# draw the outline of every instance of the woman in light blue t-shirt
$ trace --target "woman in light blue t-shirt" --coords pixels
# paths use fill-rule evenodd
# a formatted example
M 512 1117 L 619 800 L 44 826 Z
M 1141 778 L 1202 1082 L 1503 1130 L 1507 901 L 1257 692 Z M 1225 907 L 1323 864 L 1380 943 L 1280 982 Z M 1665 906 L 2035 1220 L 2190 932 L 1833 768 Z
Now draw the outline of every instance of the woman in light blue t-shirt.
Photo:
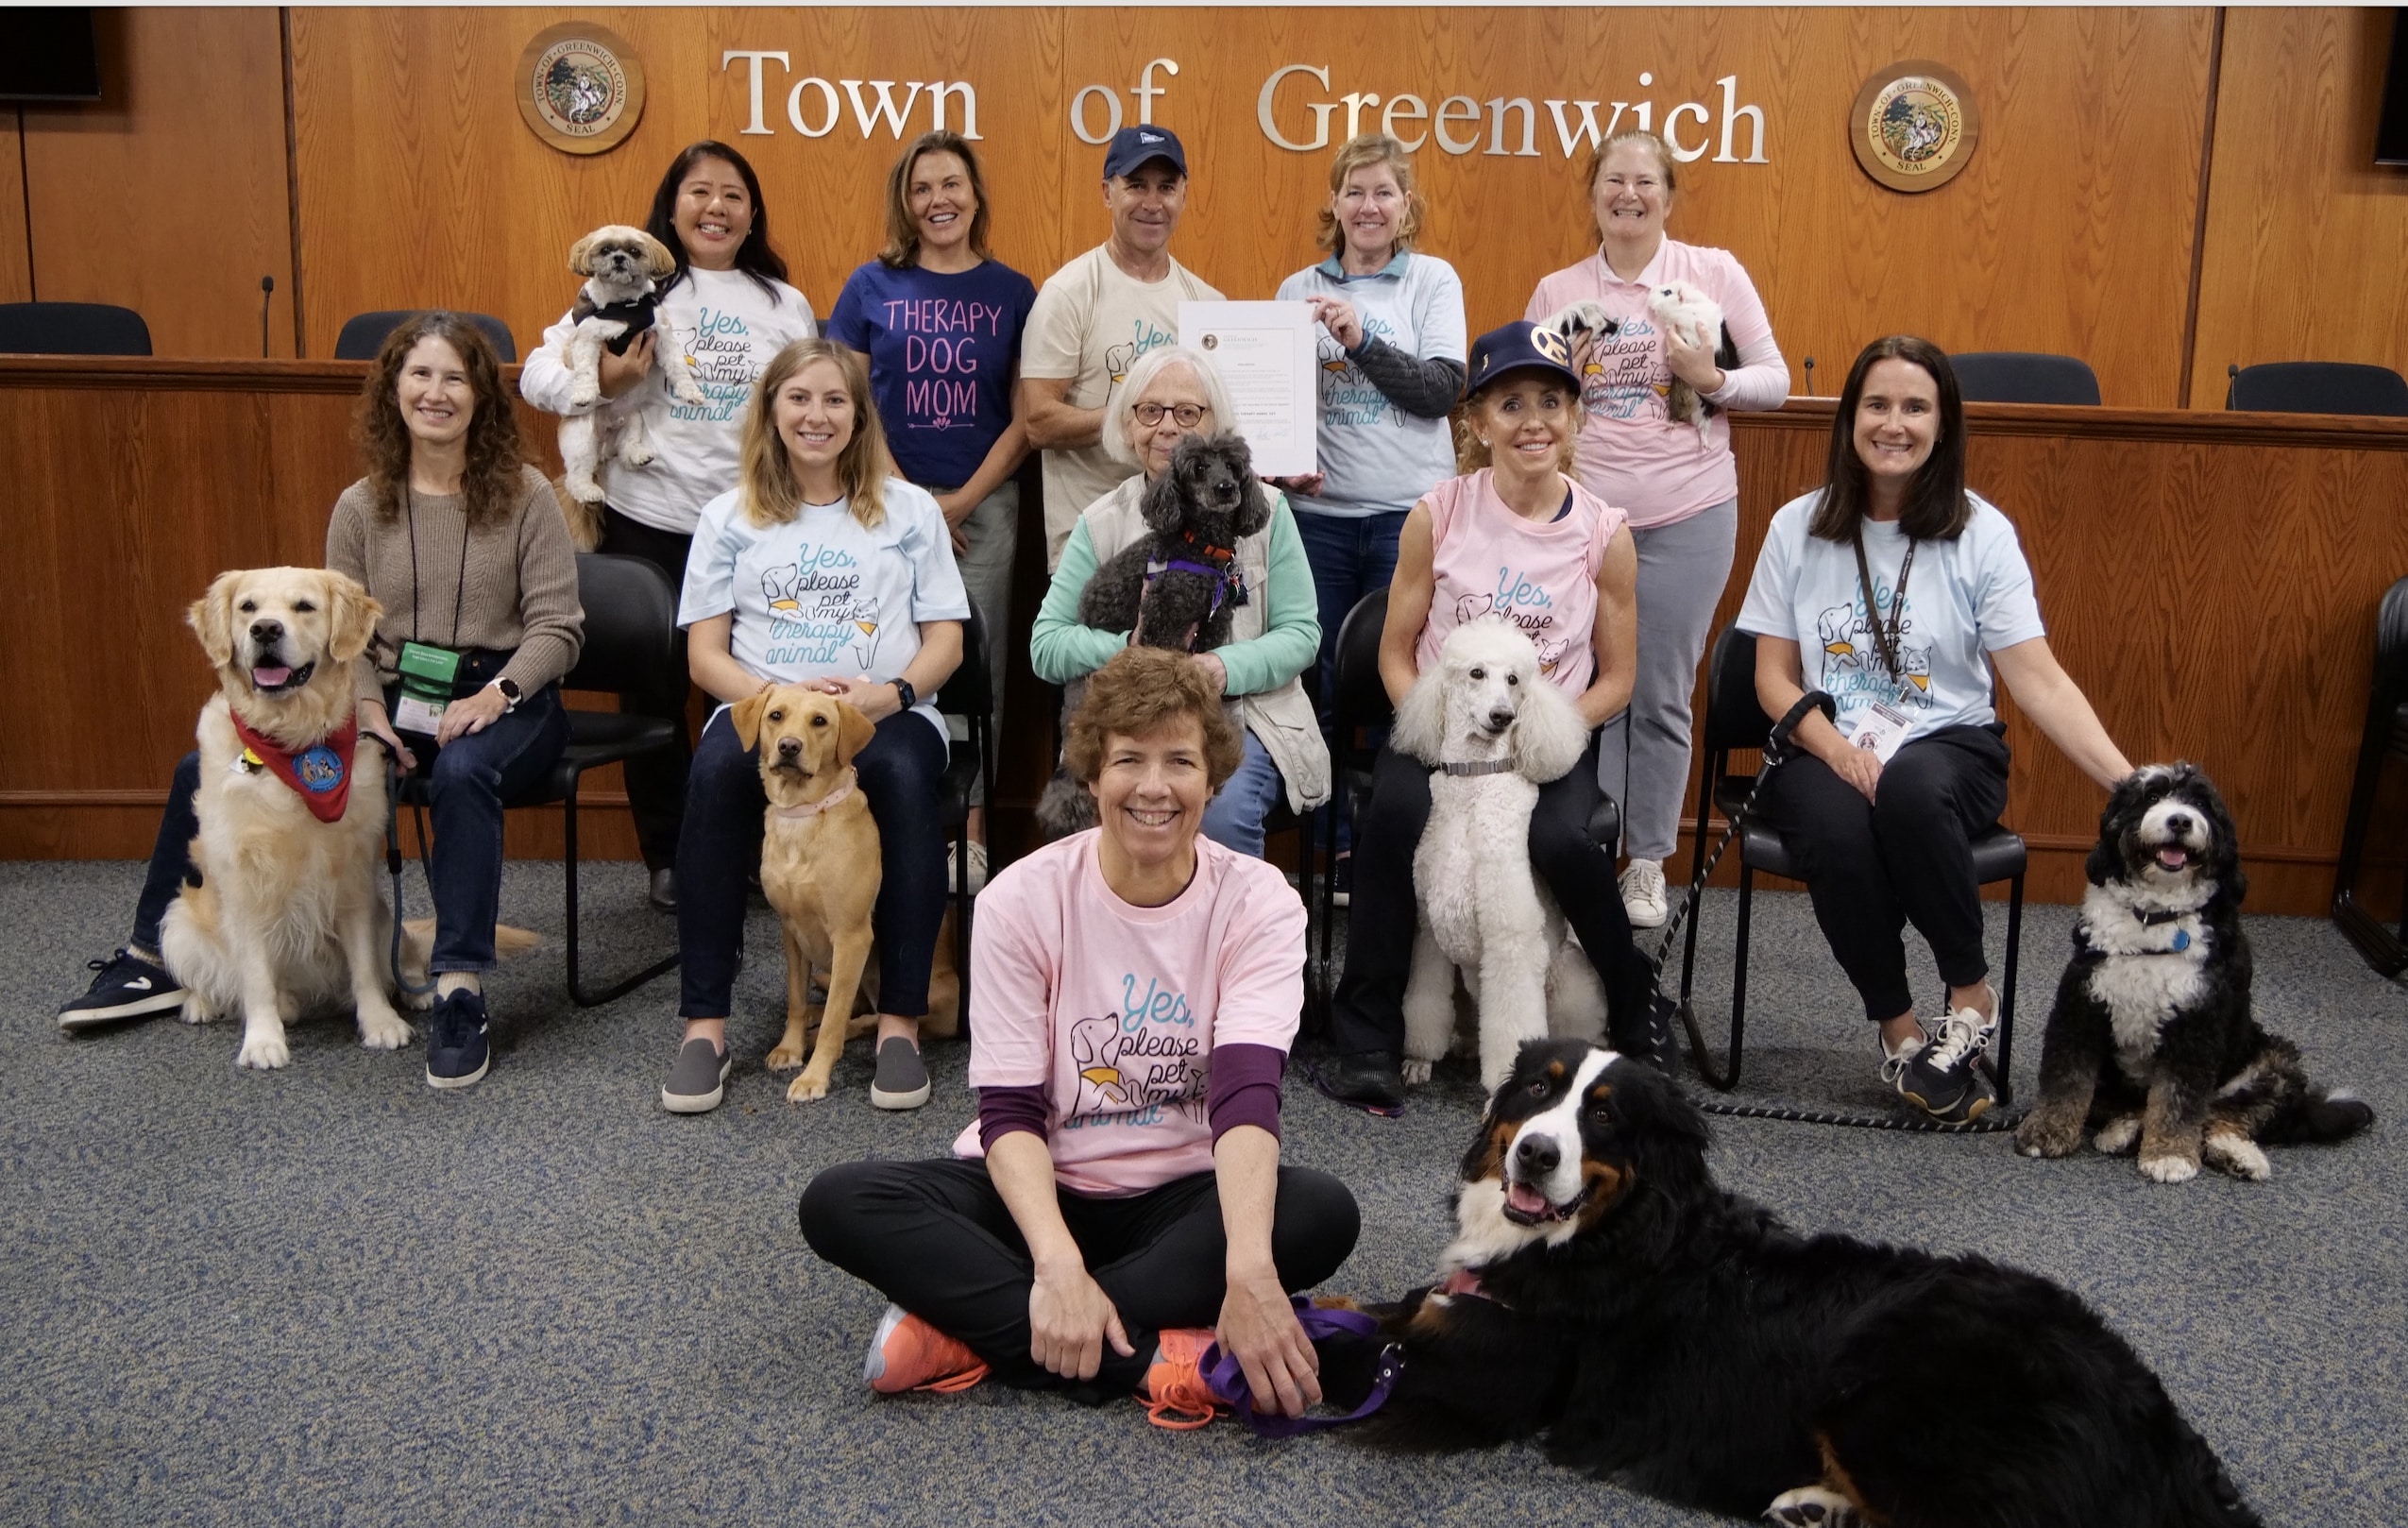
M 1737 625 L 1756 636 L 1756 695 L 1767 715 L 1784 717 L 1810 686 L 1834 697 L 1836 719 L 1810 711 L 1794 732 L 1801 754 L 1781 765 L 1765 786 L 1766 806 L 1805 871 L 1819 924 L 1879 1033 L 1883 1080 L 1933 1117 L 1951 1122 L 1975 1119 L 1996 1100 L 1985 1054 L 1996 1018 L 1970 840 L 1994 823 L 2007 804 L 2009 754 L 1993 704 L 1993 664 L 2026 716 L 2084 773 L 2110 789 L 2131 769 L 2049 647 L 2014 528 L 1998 510 L 1964 488 L 1965 436 L 1959 391 L 1945 354 L 1925 340 L 1897 335 L 1872 344 L 1853 365 L 1835 414 L 1826 485 L 1782 506 L 1768 532 Z M 1909 996 L 1901 930 L 1909 919 L 1929 943 L 1950 995 L 1936 1034 L 1925 1031 Z
M 882 880 L 873 914 L 880 1008 L 873 1106 L 916 1109 L 931 1092 L 917 1044 L 944 899 L 944 846 L 937 789 L 949 759 L 944 722 L 927 703 L 958 666 L 968 605 L 940 509 L 927 492 L 892 476 L 867 376 L 855 354 L 830 340 L 789 344 L 767 367 L 746 416 L 740 484 L 703 509 L 679 608 L 694 681 L 721 703 L 694 749 L 678 863 L 682 1045 L 661 1096 L 671 1112 L 704 1112 L 720 1104 L 728 1063 L 725 1026 L 745 919 L 748 874 L 759 866 L 766 799 L 754 753 L 738 740 L 726 707 L 773 684 L 807 683 L 857 707 L 876 727 L 852 765 L 879 833 Z

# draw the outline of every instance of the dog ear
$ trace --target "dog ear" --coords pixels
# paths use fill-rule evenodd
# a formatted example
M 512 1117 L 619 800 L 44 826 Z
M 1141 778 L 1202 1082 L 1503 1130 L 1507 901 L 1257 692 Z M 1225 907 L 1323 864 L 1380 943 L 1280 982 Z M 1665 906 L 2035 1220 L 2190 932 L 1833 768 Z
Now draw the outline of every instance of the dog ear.
M 1181 530 L 1184 520 L 1183 498 L 1176 458 L 1171 468 L 1148 484 L 1143 491 L 1140 501 L 1141 517 L 1149 530 L 1158 535 L 1172 535 Z
M 2123 823 L 2146 770 L 2137 770 L 2116 785 L 2099 817 L 2098 839 L 2085 860 L 2085 874 L 2090 885 L 2104 886 L 2125 874 Z
M 369 595 L 364 586 L 345 574 L 329 570 L 327 576 L 330 615 L 330 654 L 339 662 L 350 662 L 366 652 L 376 634 L 376 623 L 383 612 L 382 603 Z
M 1445 669 L 1442 662 L 1422 671 L 1397 710 L 1390 737 L 1391 745 L 1399 752 L 1433 766 L 1439 763 L 1445 725 Z
M 568 265 L 572 273 L 582 276 L 591 276 L 589 257 L 593 246 L 602 233 L 598 231 L 582 236 L 572 245 L 568 257 Z
M 730 721 L 739 744 L 747 754 L 754 753 L 758 743 L 760 723 L 770 691 L 766 687 L 733 705 L 730 709 Z
M 1240 471 L 1245 489 L 1234 526 L 1234 535 L 1241 538 L 1260 533 L 1271 524 L 1275 513 L 1273 505 L 1262 481 L 1250 472 L 1250 459 L 1241 458 Z
M 232 654 L 231 605 L 242 572 L 230 569 L 214 579 L 206 593 L 188 606 L 187 619 L 213 669 L 223 669 L 230 664 Z
M 875 734 L 875 724 L 861 711 L 849 703 L 839 702 L 839 729 L 837 747 L 837 761 L 839 768 L 849 765 L 857 755 L 870 744 Z
M 647 259 L 649 274 L 657 281 L 672 275 L 676 268 L 673 253 L 661 241 L 644 232 L 641 236 Z
M 1558 686 L 1534 671 L 1523 685 L 1527 691 L 1514 727 L 1518 771 L 1534 781 L 1545 783 L 1560 778 L 1575 767 L 1586 753 L 1590 734 L 1572 701 Z

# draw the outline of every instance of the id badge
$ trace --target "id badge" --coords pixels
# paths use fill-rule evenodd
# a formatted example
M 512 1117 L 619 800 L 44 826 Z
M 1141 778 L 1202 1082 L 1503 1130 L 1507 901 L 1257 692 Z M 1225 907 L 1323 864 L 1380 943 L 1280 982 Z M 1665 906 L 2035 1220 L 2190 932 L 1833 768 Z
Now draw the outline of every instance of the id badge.
M 1913 724 L 1910 719 L 1899 710 L 1888 705 L 1876 703 L 1868 707 L 1857 721 L 1856 729 L 1850 739 L 1851 746 L 1873 752 L 1879 762 L 1886 766 L 1906 739 Z
M 397 664 L 400 686 L 393 715 L 396 729 L 432 736 L 436 733 L 440 719 L 453 696 L 453 688 L 463 655 L 456 651 L 407 640 L 401 646 Z
M 397 730 L 433 736 L 437 733 L 441 718 L 448 703 L 432 703 L 404 689 L 397 698 L 392 719 Z

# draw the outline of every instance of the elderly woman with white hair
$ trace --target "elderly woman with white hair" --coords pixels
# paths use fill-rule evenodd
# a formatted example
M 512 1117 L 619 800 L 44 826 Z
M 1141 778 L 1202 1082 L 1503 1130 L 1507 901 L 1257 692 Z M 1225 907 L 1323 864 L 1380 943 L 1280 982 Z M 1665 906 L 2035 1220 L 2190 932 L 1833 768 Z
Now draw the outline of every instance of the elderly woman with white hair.
M 1274 493 L 1270 525 L 1238 542 L 1235 559 L 1250 596 L 1235 608 L 1230 642 L 1192 659 L 1212 679 L 1243 730 L 1243 761 L 1206 809 L 1201 830 L 1217 843 L 1257 858 L 1264 855 L 1264 823 L 1283 794 L 1292 809 L 1299 814 L 1328 800 L 1330 758 L 1300 676 L 1317 655 L 1321 634 L 1313 578 L 1294 516 L 1283 495 Z M 1046 682 L 1064 685 L 1092 673 L 1129 643 L 1130 633 L 1088 627 L 1078 620 L 1079 595 L 1099 566 L 1148 533 L 1138 506 L 1145 486 L 1164 470 L 1181 438 L 1233 429 L 1237 419 L 1215 370 L 1204 356 L 1181 347 L 1163 347 L 1148 352 L 1131 367 L 1103 425 L 1103 441 L 1111 455 L 1141 470 L 1087 507 L 1069 538 L 1031 633 L 1032 668 Z

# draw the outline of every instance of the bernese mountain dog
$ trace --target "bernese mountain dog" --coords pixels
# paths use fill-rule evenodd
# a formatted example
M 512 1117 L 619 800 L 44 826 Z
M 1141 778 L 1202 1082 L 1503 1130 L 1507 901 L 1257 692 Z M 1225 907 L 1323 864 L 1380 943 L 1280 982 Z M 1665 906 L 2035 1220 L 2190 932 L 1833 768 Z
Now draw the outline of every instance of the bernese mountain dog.
M 2043 1039 L 2040 1101 L 2016 1131 L 2017 1147 L 2026 1157 L 2061 1157 L 2077 1150 L 2087 1133 L 2109 1154 L 2138 1149 L 2140 1171 L 2160 1183 L 2188 1180 L 2205 1163 L 2250 1180 L 2269 1175 L 2264 1144 L 2344 1140 L 2372 1123 L 2368 1105 L 2318 1088 L 2306 1076 L 2296 1045 L 2259 1027 L 2252 1011 L 2252 955 L 2239 917 L 2246 886 L 2230 814 L 2210 780 L 2192 764 L 2139 769 L 2116 788 L 2101 816 L 2099 839 L 2087 860 L 2088 890 L 2073 930 L 2074 955 L 2060 982 Z
M 1945 1256 L 1788 1230 L 1765 1209 L 1717 1187 L 1705 1166 L 1705 1122 L 1674 1083 L 1652 1068 L 1578 1041 L 1532 1041 L 1489 1103 L 1464 1163 L 1456 1238 L 1444 1255 L 1445 1282 L 1376 1312 L 1403 1360 L 1387 1405 L 1358 1435 L 1380 1446 L 1439 1451 L 1541 1437 L 1553 1461 L 1678 1503 L 1796 1525 L 1883 1524 L 1897 1528 L 2171 1528 L 2258 1524 L 2208 1445 L 2190 1428 L 2149 1369 L 2077 1296 L 2049 1281 L 1973 1256 Z

